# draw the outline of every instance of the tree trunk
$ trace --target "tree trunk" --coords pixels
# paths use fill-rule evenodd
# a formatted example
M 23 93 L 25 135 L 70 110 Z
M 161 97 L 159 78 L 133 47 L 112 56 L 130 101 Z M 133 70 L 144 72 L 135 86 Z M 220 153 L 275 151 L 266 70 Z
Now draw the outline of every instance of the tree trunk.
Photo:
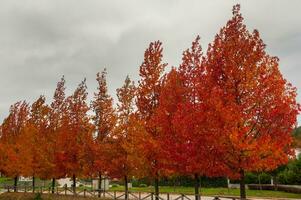
M 240 173 L 240 196 L 241 200 L 246 200 L 246 195 L 245 180 L 245 175 L 244 170 L 241 170 Z
M 35 176 L 33 176 L 32 179 L 32 191 L 34 194 L 35 190 Z
M 73 176 L 73 193 L 76 194 L 76 177 L 74 173 Z
M 176 181 L 177 180 L 173 179 L 173 190 L 175 193 L 176 185 Z
M 200 185 L 200 179 L 198 174 L 195 174 L 195 200 L 200 200 L 200 195 L 199 191 Z
M 128 179 L 126 175 L 124 177 L 125 191 L 125 200 L 128 200 Z
M 259 185 L 261 191 L 262 189 L 261 178 L 261 174 L 259 174 L 258 177 Z
M 54 194 L 55 190 L 55 178 L 52 178 L 52 194 Z
M 99 172 L 99 176 L 98 185 L 98 197 L 101 197 L 101 188 L 102 190 L 101 186 L 102 180 L 101 172 Z
M 155 200 L 159 200 L 159 180 L 158 175 L 155 179 Z
M 17 192 L 17 188 L 18 176 L 15 176 L 14 181 L 14 192 Z
M 277 176 L 275 176 L 274 183 L 275 186 L 274 187 L 276 192 L 278 189 L 278 180 Z

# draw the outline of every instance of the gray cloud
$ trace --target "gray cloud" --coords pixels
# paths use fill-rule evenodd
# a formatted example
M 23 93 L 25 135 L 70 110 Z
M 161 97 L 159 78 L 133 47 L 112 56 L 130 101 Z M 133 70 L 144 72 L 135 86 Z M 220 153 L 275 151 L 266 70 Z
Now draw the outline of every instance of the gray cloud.
M 161 40 L 164 45 L 164 59 L 170 66 L 179 64 L 183 50 L 189 47 L 192 40 L 199 34 L 202 39 L 202 43 L 204 50 L 214 36 L 231 16 L 232 6 L 237 2 L 241 3 L 243 16 L 249 30 L 258 29 L 267 46 L 268 53 L 280 57 L 280 68 L 286 79 L 293 83 L 300 92 L 301 86 L 299 60 L 301 56 L 301 32 L 299 8 L 301 7 L 301 2 L 297 0 L 288 2 L 271 0 L 259 1 L 207 1 L 189 0 L 162 1 L 130 0 L 126 1 L 118 0 L 107 1 L 91 0 L 81 1 L 63 0 L 43 0 L 39 1 L 31 0 L 24 1 L 12 0 L 2 0 L 0 9 L 0 122 L 7 115 L 9 106 L 16 101 L 25 99 L 31 102 L 43 93 L 50 101 L 57 82 L 64 73 L 67 81 L 67 91 L 69 95 L 81 80 L 86 76 L 89 92 L 91 97 L 96 87 L 95 78 L 96 73 L 107 66 L 109 89 L 110 93 L 115 97 L 115 89 L 121 86 L 125 77 L 128 73 L 134 80 L 138 80 L 138 68 L 142 61 L 144 51 L 150 41 Z M 301 102 L 300 94 L 297 101 Z

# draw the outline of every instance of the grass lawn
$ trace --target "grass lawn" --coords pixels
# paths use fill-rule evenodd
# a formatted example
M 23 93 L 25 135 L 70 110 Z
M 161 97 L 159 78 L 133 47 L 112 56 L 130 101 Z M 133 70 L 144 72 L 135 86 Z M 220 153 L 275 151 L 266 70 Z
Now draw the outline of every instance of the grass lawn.
M 51 186 L 51 180 L 42 180 L 38 178 L 37 179 L 36 177 L 35 182 L 36 187 L 46 187 Z M 8 185 L 13 186 L 14 184 L 14 179 L 5 177 L 0 177 L 0 186 Z M 30 181 L 18 181 L 18 186 L 32 186 L 32 182 Z
M 9 184 L 13 183 L 13 179 L 5 177 L 0 177 L 0 184 Z
M 292 198 L 301 199 L 301 194 L 290 193 L 286 192 L 279 191 L 259 190 L 247 190 L 247 196 L 250 197 L 263 197 L 284 198 Z M 201 190 L 201 194 L 205 196 L 213 196 L 217 195 L 230 196 L 239 196 L 239 189 L 216 188 L 202 188 Z M 160 189 L 160 193 L 177 193 L 190 194 L 194 194 L 194 188 L 192 187 L 175 187 L 161 186 Z M 134 187 L 130 189 L 130 191 L 143 192 L 154 192 L 154 188 L 152 187 Z M 110 188 L 111 191 L 123 191 L 125 187 L 121 186 L 116 187 Z

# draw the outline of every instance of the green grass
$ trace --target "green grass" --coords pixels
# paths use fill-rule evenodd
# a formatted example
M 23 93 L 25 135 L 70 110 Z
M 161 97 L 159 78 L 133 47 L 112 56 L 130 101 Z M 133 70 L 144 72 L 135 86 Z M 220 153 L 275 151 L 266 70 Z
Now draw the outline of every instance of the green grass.
M 284 198 L 294 198 L 301 199 L 301 194 L 290 193 L 286 192 L 279 191 L 259 190 L 246 190 L 248 198 L 249 197 L 263 197 Z M 216 188 L 215 188 L 202 188 L 201 190 L 201 194 L 205 196 L 239 196 L 239 189 Z M 160 189 L 160 193 L 177 193 L 190 194 L 194 194 L 194 188 L 192 187 L 177 187 L 161 186 Z M 152 187 L 134 187 L 129 189 L 131 190 L 129 191 L 138 192 L 154 192 L 154 188 Z M 121 186 L 116 187 L 110 188 L 111 191 L 123 191 L 125 187 Z
M 5 177 L 0 177 L 0 184 L 7 183 L 13 183 L 13 179 Z
M 84 190 L 84 189 L 89 190 L 93 189 L 92 188 L 91 186 L 87 186 L 81 185 L 82 186 L 77 186 L 77 189 Z
M 37 179 L 36 177 L 35 182 L 36 187 L 50 187 L 51 185 L 51 180 L 42 180 L 38 178 Z M 14 179 L 5 177 L 0 177 L 0 186 L 7 185 L 11 185 L 11 187 L 14 183 Z M 32 186 L 32 182 L 30 181 L 18 181 L 18 186 Z

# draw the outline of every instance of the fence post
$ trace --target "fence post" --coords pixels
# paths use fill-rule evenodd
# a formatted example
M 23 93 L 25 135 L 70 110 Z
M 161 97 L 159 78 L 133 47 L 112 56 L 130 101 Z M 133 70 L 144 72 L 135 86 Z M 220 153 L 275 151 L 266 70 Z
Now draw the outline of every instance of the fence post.
M 139 199 L 137 200 L 141 200 L 141 192 L 139 192 L 138 195 Z
M 65 186 L 65 196 L 67 193 L 67 186 Z
M 25 185 L 24 190 L 26 194 L 27 192 L 27 187 Z
M 114 200 L 116 200 L 116 191 L 114 191 Z
M 169 200 L 170 199 L 169 194 L 168 192 L 167 194 L 167 200 Z
M 151 194 L 151 200 L 153 200 L 153 191 Z
M 181 194 L 181 200 L 184 200 L 184 194 Z
M 84 197 L 86 197 L 86 189 L 84 189 Z
M 59 194 L 58 189 L 58 185 L 56 188 L 57 194 Z
M 8 194 L 10 191 L 10 187 L 8 185 L 7 189 L 8 187 Z

